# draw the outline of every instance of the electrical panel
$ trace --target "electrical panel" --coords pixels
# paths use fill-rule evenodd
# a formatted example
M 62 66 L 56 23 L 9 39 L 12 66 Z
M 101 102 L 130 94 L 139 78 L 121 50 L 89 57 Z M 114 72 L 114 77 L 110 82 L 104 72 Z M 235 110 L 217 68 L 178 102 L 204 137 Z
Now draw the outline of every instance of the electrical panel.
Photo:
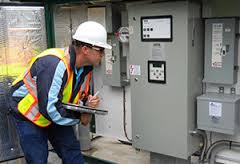
M 216 132 L 233 135 L 239 130 L 239 114 L 240 96 L 236 95 L 232 95 L 213 93 L 207 93 L 203 95 L 202 95 L 197 98 L 197 114 L 198 118 L 197 119 L 198 129 L 199 129 Z
M 237 58 L 238 46 L 237 39 L 236 35 L 238 34 L 238 20 L 235 18 L 210 18 L 205 20 L 205 60 L 204 79 L 203 81 L 208 83 L 227 84 L 231 85 L 237 82 L 237 72 L 238 68 L 237 63 Z
M 118 40 L 116 36 L 112 35 L 109 41 L 110 43 L 111 41 L 112 49 L 113 50 L 105 50 L 105 55 L 103 59 L 101 70 L 102 70 L 103 80 L 103 84 L 106 85 L 112 86 L 119 87 L 123 86 L 127 84 L 126 79 L 126 57 L 122 56 L 121 49 L 121 44 Z
M 105 15 L 106 21 L 106 26 L 108 34 L 108 43 L 112 45 L 112 50 L 105 50 L 105 55 L 102 61 L 101 68 L 102 76 L 103 80 L 102 80 L 104 85 L 112 86 L 116 87 L 120 87 L 124 86 L 128 84 L 127 77 L 127 57 L 123 55 L 123 49 L 122 44 L 119 40 L 117 34 L 121 26 L 121 6 L 117 6 L 113 4 L 107 4 L 106 9 L 106 17 Z M 129 43 L 124 43 L 127 44 Z
M 196 109 L 195 98 L 201 94 L 202 89 L 201 84 L 203 65 L 202 25 L 200 21 L 200 5 L 186 1 L 177 1 L 172 2 L 162 2 L 151 4 L 135 4 L 128 6 L 129 34 L 129 63 L 132 119 L 132 138 L 134 147 L 156 153 L 184 159 L 188 159 L 190 155 L 198 149 L 199 142 L 196 138 L 190 135 L 189 131 L 193 130 L 197 127 L 195 123 Z

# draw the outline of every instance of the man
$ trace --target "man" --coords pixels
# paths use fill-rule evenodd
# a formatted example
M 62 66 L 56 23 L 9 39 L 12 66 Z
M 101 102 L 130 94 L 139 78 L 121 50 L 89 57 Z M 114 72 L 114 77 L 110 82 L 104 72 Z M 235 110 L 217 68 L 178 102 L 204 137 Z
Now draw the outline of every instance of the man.
M 84 164 L 82 155 L 80 151 L 80 145 L 74 134 L 72 126 L 79 123 L 79 118 L 83 125 L 88 125 L 91 115 L 85 113 L 83 114 L 68 110 L 63 107 L 62 103 L 77 103 L 81 101 L 86 105 L 93 107 L 98 107 L 100 99 L 96 96 L 89 95 L 89 88 L 92 66 L 97 66 L 103 57 L 105 48 L 111 49 L 111 46 L 107 44 L 107 34 L 105 28 L 97 22 L 89 21 L 80 25 L 73 37 L 73 41 L 68 49 L 49 49 L 45 51 L 33 58 L 29 66 L 24 73 L 15 80 L 10 91 L 10 111 L 20 139 L 20 143 L 25 156 L 27 164 L 47 164 L 48 150 L 48 140 L 50 141 L 55 151 L 62 160 L 64 164 Z

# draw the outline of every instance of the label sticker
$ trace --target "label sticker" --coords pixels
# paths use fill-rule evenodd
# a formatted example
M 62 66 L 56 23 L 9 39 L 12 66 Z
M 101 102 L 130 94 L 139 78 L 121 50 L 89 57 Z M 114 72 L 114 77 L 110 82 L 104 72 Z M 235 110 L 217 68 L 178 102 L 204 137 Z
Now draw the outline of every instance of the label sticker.
M 218 117 L 222 117 L 222 103 L 216 102 L 209 102 L 209 115 L 212 116 Z
M 221 54 L 222 48 L 223 32 L 223 24 L 221 23 L 213 23 L 212 26 L 212 63 L 212 67 L 217 68 L 222 68 L 222 58 Z
M 141 75 L 141 72 L 140 65 L 130 65 L 129 72 L 130 70 L 130 75 Z
M 152 47 L 152 59 L 156 60 L 160 60 L 164 61 L 165 59 L 164 44 L 163 43 L 159 44 L 161 43 L 154 43 Z

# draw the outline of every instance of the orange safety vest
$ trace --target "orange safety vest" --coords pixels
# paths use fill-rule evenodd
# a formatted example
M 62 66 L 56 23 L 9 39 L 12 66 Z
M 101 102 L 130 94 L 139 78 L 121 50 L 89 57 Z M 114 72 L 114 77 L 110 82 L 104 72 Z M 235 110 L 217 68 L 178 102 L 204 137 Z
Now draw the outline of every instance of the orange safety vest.
M 49 55 L 52 55 L 57 57 L 63 61 L 67 69 L 67 73 L 68 77 L 65 87 L 64 86 L 63 97 L 62 102 L 66 103 L 70 103 L 70 100 L 72 96 L 73 80 L 73 73 L 74 73 L 70 68 L 63 50 L 55 48 L 50 49 L 46 50 L 45 51 L 33 58 L 29 66 L 24 73 L 24 74 L 20 75 L 13 83 L 13 85 L 22 80 L 26 86 L 28 90 L 28 94 L 19 102 L 17 107 L 19 112 L 29 120 L 35 124 L 41 127 L 45 127 L 51 124 L 51 121 L 50 121 L 43 116 L 39 111 L 38 101 L 37 94 L 37 88 L 35 80 L 34 81 L 32 77 L 30 71 L 32 65 L 38 58 Z M 85 77 L 83 84 L 82 84 L 78 93 L 74 99 L 73 103 L 77 104 L 79 100 L 83 98 L 88 95 L 90 81 L 91 77 L 91 73 L 87 73 L 89 74 Z

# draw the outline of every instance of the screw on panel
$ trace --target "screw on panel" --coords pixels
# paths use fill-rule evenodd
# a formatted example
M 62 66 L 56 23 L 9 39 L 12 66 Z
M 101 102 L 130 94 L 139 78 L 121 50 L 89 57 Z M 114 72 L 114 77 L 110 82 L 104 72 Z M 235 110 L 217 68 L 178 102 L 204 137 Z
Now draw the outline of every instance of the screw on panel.
M 224 87 L 219 87 L 219 93 L 224 93 Z
M 231 94 L 236 94 L 236 89 L 233 87 L 232 86 L 230 90 Z
M 140 139 L 140 135 L 137 134 L 135 137 L 136 139 Z

